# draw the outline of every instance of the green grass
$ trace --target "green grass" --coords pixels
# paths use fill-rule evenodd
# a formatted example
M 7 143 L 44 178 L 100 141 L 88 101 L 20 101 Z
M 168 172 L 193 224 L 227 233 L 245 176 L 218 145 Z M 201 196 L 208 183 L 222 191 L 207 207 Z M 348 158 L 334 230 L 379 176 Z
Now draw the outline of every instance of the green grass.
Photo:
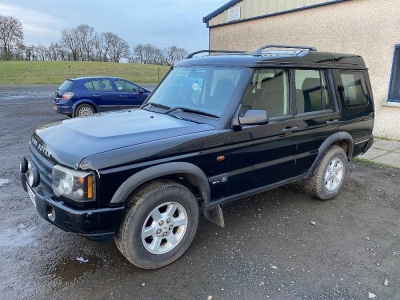
M 59 62 L 39 61 L 0 61 L 0 85 L 11 84 L 46 84 L 50 83 L 59 84 L 63 82 L 66 78 L 70 78 L 86 76 L 94 76 L 98 75 L 105 76 L 115 76 L 124 78 L 139 83 L 158 83 L 168 71 L 170 67 L 164 66 L 139 64 L 95 62 L 86 62 L 64 61 Z

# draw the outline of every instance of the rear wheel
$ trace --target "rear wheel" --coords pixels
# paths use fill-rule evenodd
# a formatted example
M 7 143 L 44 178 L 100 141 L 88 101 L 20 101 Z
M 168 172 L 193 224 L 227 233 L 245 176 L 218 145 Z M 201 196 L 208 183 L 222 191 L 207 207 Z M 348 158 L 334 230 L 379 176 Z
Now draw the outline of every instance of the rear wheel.
M 85 103 L 77 106 L 74 113 L 74 117 L 88 116 L 94 114 L 95 112 L 94 108 L 90 105 Z
M 128 261 L 137 266 L 144 269 L 155 269 L 169 264 L 176 260 L 186 251 L 193 239 L 197 229 L 199 216 L 199 210 L 197 202 L 193 194 L 185 187 L 172 181 L 159 181 L 153 182 L 142 188 L 139 192 L 132 196 L 128 204 L 128 210 L 116 235 L 115 241 L 118 248 Z
M 306 183 L 307 190 L 315 197 L 321 200 L 328 200 L 334 198 L 338 194 L 347 173 L 348 161 L 345 151 L 339 146 L 334 145 L 329 148 L 320 161 L 312 176 Z

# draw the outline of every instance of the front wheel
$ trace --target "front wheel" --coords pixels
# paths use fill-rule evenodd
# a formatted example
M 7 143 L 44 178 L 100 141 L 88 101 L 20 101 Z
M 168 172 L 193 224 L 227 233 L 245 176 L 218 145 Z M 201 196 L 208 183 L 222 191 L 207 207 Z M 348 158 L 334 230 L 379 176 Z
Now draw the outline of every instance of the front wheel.
M 155 269 L 170 264 L 181 256 L 187 249 L 191 243 L 197 230 L 199 215 L 199 210 L 197 202 L 193 194 L 185 187 L 172 181 L 157 181 L 149 184 L 144 187 L 138 192 L 132 196 L 128 203 L 128 210 L 115 237 L 115 241 L 118 248 L 128 261 L 137 266 L 144 269 Z
M 311 178 L 306 183 L 307 190 L 315 197 L 321 200 L 328 200 L 337 196 L 347 174 L 348 160 L 345 151 L 339 146 L 334 145 L 329 148 L 320 161 Z

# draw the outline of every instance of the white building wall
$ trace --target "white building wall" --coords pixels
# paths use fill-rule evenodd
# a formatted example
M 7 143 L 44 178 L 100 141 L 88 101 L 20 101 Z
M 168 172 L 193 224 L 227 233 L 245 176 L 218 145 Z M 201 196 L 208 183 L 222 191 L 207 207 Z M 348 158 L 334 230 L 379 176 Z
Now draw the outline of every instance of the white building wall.
M 387 101 L 394 49 L 395 44 L 400 44 L 400 9 L 399 0 L 385 0 L 381 1 L 369 0 L 352 0 L 329 5 L 307 9 L 259 19 L 210 28 L 210 49 L 247 50 L 253 50 L 264 44 L 278 44 L 309 45 L 316 46 L 317 50 L 358 54 L 363 56 L 369 71 L 374 95 L 376 116 L 374 134 L 380 137 L 400 140 L 400 105 L 388 103 Z

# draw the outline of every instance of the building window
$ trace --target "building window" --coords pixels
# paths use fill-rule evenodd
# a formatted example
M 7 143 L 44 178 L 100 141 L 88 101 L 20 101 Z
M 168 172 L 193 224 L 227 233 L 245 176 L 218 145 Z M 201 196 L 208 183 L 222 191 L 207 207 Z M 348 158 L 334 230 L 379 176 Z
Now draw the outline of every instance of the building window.
M 392 70 L 390 83 L 389 94 L 389 101 L 393 101 L 400 102 L 400 45 L 396 45 L 395 48 L 393 60 Z

